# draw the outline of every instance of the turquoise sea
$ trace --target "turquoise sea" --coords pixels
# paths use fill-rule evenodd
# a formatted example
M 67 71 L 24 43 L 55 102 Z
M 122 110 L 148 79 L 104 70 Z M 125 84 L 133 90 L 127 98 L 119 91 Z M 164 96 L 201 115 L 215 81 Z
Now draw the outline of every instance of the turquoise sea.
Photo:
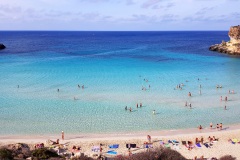
M 208 47 L 213 44 L 219 43 L 223 40 L 228 41 L 227 31 L 189 32 L 80 32 L 38 32 L 0 31 L 0 42 L 8 47 L 0 52 L 0 135 L 27 135 L 50 134 L 59 134 L 62 130 L 69 134 L 102 133 L 166 130 L 188 128 L 195 128 L 200 124 L 204 127 L 208 127 L 210 122 L 228 124 L 236 124 L 240 122 L 240 69 L 239 71 L 240 61 L 239 57 L 233 57 L 218 53 L 209 51 Z M 181 83 L 185 84 L 181 90 L 175 87 Z M 186 101 L 192 105 L 192 109 L 184 106 Z M 132 107 L 132 112 L 125 110 L 125 106 Z M 143 107 L 137 108 L 136 103 L 142 103 Z M 234 90 L 234 94 L 228 94 L 229 90 Z M 192 97 L 188 97 L 188 92 L 192 92 Z M 223 101 L 227 95 L 229 102 Z M 217 89 L 215 85 L 223 85 Z M 228 110 L 223 110 L 226 104 Z M 156 114 L 151 114 L 154 109 Z M 220 96 L 224 98 L 220 102 Z

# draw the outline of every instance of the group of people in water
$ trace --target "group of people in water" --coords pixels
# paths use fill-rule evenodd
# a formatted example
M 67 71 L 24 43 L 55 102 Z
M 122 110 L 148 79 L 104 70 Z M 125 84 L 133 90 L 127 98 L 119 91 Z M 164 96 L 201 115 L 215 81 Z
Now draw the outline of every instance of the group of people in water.
M 126 105 L 125 108 L 125 110 L 130 110 L 128 111 L 132 112 L 132 107 L 129 107 L 129 109 Z M 137 109 L 142 107 L 142 103 L 139 104 L 139 106 L 137 102 L 136 107 Z M 152 112 L 154 116 L 156 113 L 156 111 L 154 110 Z
M 222 123 L 216 124 L 216 126 L 217 127 L 213 128 L 213 124 L 211 121 L 210 125 L 210 129 L 215 129 L 219 130 L 219 131 L 223 129 L 223 124 Z M 198 128 L 200 132 L 203 128 L 202 125 L 199 125 Z
M 130 110 L 128 111 L 132 112 L 132 107 L 129 107 L 129 108 L 126 106 L 125 105 L 125 110 Z M 142 103 L 139 104 L 139 106 L 137 102 L 136 107 L 137 108 L 141 107 L 140 108 L 142 107 Z

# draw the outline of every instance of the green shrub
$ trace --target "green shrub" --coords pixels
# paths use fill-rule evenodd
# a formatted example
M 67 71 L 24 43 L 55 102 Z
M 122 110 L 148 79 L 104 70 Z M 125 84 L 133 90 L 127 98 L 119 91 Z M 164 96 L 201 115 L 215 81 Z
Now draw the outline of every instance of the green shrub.
M 52 151 L 45 148 L 40 148 L 42 149 L 37 149 L 32 151 L 32 156 L 39 159 L 48 159 L 52 157 L 59 157 L 57 153 Z
M 5 148 L 1 148 L 0 151 L 0 159 L 3 160 L 12 160 L 13 158 L 12 151 Z
M 184 158 L 181 154 L 174 150 L 162 148 L 159 148 L 145 152 L 138 153 L 133 155 L 129 157 L 125 157 L 117 158 L 117 160 L 186 160 L 186 158 Z
M 236 160 L 236 158 L 231 156 L 232 155 L 226 155 L 222 157 L 221 156 L 220 160 Z

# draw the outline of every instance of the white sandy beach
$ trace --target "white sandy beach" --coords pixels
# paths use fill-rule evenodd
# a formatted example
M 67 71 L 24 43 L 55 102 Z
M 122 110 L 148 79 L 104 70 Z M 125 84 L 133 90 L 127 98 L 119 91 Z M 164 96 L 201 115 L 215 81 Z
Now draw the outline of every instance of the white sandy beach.
M 194 147 L 190 152 L 185 146 L 180 143 L 179 148 L 175 148 L 172 144 L 171 149 L 175 149 L 188 159 L 192 159 L 196 156 L 198 157 L 203 156 L 206 158 L 215 157 L 219 158 L 225 155 L 231 155 L 237 158 L 240 158 L 240 144 L 232 144 L 227 140 L 235 138 L 240 139 L 240 125 L 232 125 L 230 126 L 225 126 L 220 132 L 215 129 L 204 128 L 201 132 L 197 129 L 174 130 L 164 131 L 155 131 L 132 133 L 95 134 L 75 135 L 67 135 L 65 132 L 65 140 L 61 140 L 61 135 L 28 136 L 0 136 L 0 145 L 3 146 L 7 144 L 20 143 L 25 143 L 31 146 L 38 143 L 45 143 L 45 146 L 47 146 L 46 141 L 49 139 L 53 140 L 60 139 L 60 144 L 67 144 L 68 151 L 71 152 L 72 145 L 81 146 L 81 153 L 85 153 L 83 154 L 90 156 L 97 153 L 92 152 L 91 150 L 93 146 L 99 146 L 100 143 L 103 144 L 103 153 L 108 151 L 108 145 L 113 144 L 119 144 L 119 148 L 116 150 L 118 154 L 127 155 L 127 151 L 126 144 L 131 143 L 136 144 L 138 148 L 132 149 L 132 153 L 142 152 L 147 149 L 140 149 L 147 140 L 147 135 L 151 135 L 153 144 L 153 148 L 161 147 L 159 141 L 162 140 L 166 143 L 168 140 L 187 141 L 191 141 L 195 142 L 195 137 L 201 138 L 201 135 L 204 139 L 204 142 L 208 142 L 208 136 L 219 138 L 219 142 L 214 142 L 212 148 L 206 148 L 203 144 L 201 148 Z

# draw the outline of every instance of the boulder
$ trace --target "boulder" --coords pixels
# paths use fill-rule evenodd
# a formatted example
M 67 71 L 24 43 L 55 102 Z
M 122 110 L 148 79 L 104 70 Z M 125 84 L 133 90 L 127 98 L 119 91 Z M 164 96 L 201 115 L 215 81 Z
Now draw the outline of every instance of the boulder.
M 0 50 L 3 49 L 7 48 L 2 44 L 0 44 Z
M 216 44 L 209 47 L 209 50 L 232 55 L 240 55 L 240 26 L 238 25 L 239 26 L 234 26 L 230 27 L 230 29 L 228 35 L 230 39 L 231 40 L 227 42 L 223 41 L 222 42 L 221 44 Z

